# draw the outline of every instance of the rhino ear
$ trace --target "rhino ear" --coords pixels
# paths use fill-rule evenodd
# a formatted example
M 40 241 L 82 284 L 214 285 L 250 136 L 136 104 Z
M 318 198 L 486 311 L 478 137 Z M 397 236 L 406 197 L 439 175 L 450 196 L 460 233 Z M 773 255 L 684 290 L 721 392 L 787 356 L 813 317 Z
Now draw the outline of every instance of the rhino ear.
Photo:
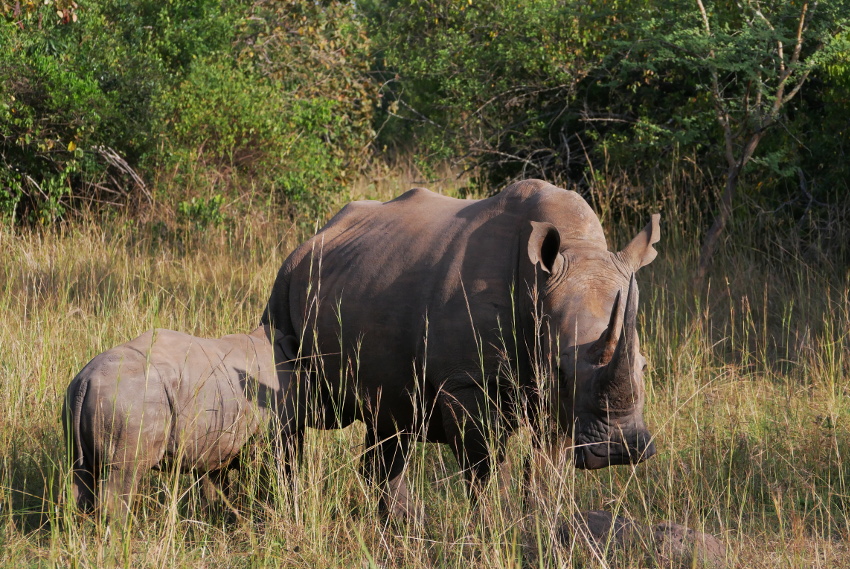
M 657 255 L 657 251 L 652 246 L 660 240 L 660 214 L 652 214 L 650 223 L 618 254 L 623 261 L 634 271 L 635 271 L 653 261 Z
M 529 239 L 528 246 L 528 252 L 529 258 L 533 265 L 540 265 L 541 270 L 547 273 L 552 273 L 554 269 L 561 261 L 560 249 L 561 237 L 559 232 L 555 226 L 550 223 L 531 221 L 532 229 Z

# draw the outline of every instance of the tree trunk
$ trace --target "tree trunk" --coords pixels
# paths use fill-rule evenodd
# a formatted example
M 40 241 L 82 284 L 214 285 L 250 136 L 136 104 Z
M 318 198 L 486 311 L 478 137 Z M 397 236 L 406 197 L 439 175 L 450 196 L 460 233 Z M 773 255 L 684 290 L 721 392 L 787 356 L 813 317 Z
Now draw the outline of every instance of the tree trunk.
M 731 216 L 733 200 L 738 186 L 740 173 L 753 155 L 764 132 L 764 128 L 750 137 L 742 152 L 740 160 L 736 163 L 731 163 L 727 168 L 725 188 L 720 200 L 719 209 L 711 227 L 705 236 L 700 254 L 697 273 L 694 279 L 694 285 L 700 289 L 710 269 L 716 248 L 725 227 Z
M 696 287 L 701 287 L 711 266 L 713 256 L 722 233 L 731 215 L 733 198 L 737 187 L 739 170 L 736 166 L 727 170 L 725 189 L 720 199 L 719 209 L 711 227 L 705 237 L 701 248 L 695 283 Z

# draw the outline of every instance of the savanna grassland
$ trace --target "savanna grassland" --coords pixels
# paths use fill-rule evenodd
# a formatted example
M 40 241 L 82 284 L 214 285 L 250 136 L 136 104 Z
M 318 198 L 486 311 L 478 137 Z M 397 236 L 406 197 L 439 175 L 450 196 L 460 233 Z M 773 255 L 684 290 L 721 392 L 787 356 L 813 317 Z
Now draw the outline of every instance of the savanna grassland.
M 256 500 L 257 476 L 250 468 L 238 474 L 238 515 L 203 507 L 193 478 L 165 471 L 144 478 L 132 525 L 123 529 L 104 520 L 78 517 L 66 506 L 69 476 L 60 419 L 64 390 L 73 375 L 94 355 L 157 325 L 209 337 L 254 329 L 282 259 L 311 232 L 307 219 L 292 219 L 261 204 L 223 205 L 224 223 L 205 225 L 156 222 L 122 215 L 71 222 L 49 230 L 5 230 L 1 233 L 0 374 L 0 564 L 6 566 L 243 567 L 648 567 L 655 562 L 640 549 L 604 559 L 584 547 L 581 537 L 563 539 L 562 525 L 578 510 L 603 509 L 647 523 L 670 520 L 717 535 L 727 544 L 731 567 L 838 567 L 850 565 L 850 476 L 848 462 L 850 284 L 845 267 L 835 266 L 780 227 L 751 224 L 731 229 L 737 240 L 725 243 L 705 291 L 697 292 L 691 281 L 699 243 L 670 203 L 660 200 L 653 207 L 663 212 L 659 259 L 640 273 L 642 350 L 648 358 L 646 422 L 657 437 L 658 455 L 644 464 L 577 472 L 565 457 L 538 456 L 527 501 L 520 499 L 521 459 L 531 453 L 527 430 L 512 438 L 500 478 L 510 481 L 505 491 L 492 483 L 477 506 L 467 501 L 458 467 L 447 448 L 422 444 L 415 448 L 407 478 L 424 505 L 426 522 L 389 522 L 377 511 L 375 494 L 357 473 L 364 429 L 358 424 L 341 431 L 310 432 L 294 486 L 275 483 L 270 500 Z M 387 198 L 406 189 L 412 182 L 400 176 L 378 184 L 353 184 L 345 197 Z M 637 229 L 601 210 L 612 248 L 625 242 Z M 453 194 L 459 184 L 437 182 L 431 188 Z
M 668 519 L 723 539 L 730 567 L 850 567 L 850 18 L 850 0 L 357 0 L 0 0 L 0 566 L 145 567 L 657 567 L 648 544 L 603 556 L 589 549 L 568 523 L 579 510 L 605 510 L 651 525 Z M 600 217 L 613 250 L 626 244 L 656 211 L 663 215 L 658 259 L 639 272 L 641 349 L 648 359 L 646 419 L 659 453 L 646 463 L 588 472 L 575 470 L 564 453 L 533 455 L 528 429 L 509 441 L 508 461 L 475 506 L 467 499 L 458 466 L 446 447 L 416 445 L 406 477 L 424 509 L 424 520 L 389 521 L 378 512 L 376 495 L 358 473 L 365 428 L 310 433 L 294 483 L 262 479 L 261 455 L 233 477 L 237 492 L 227 507 L 205 505 L 194 477 L 166 471 L 144 477 L 131 526 L 121 527 L 96 517 L 79 517 L 67 506 L 69 475 L 60 417 L 65 386 L 93 356 L 157 326 L 208 337 L 252 330 L 258 322 L 278 269 L 288 253 L 349 200 L 366 198 L 387 200 L 417 185 L 459 197 L 483 197 L 530 176 L 582 193 Z M 527 490 L 520 483 L 527 458 L 533 466 Z

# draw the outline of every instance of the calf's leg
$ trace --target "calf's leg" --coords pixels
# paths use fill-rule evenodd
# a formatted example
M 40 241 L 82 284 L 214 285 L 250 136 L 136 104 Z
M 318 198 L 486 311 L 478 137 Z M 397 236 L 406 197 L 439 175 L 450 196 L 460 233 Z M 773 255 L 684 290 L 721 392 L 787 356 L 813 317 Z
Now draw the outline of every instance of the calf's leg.
M 95 466 L 83 457 L 75 458 L 72 470 L 72 497 L 79 511 L 85 513 L 90 513 L 96 508 L 96 489 L 98 482 Z

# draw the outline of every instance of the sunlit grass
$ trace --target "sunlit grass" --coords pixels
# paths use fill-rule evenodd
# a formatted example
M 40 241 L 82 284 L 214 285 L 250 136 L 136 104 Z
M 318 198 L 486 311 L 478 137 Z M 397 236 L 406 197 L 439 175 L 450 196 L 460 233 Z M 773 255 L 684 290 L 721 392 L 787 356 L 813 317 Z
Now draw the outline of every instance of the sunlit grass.
M 476 506 L 469 504 L 456 463 L 446 447 L 416 444 L 407 473 L 411 488 L 424 505 L 426 523 L 388 521 L 378 514 L 376 494 L 358 474 L 365 430 L 359 423 L 341 431 L 309 432 L 294 486 L 276 478 L 269 502 L 258 497 L 259 468 L 239 472 L 236 489 L 243 498 L 237 518 L 203 509 L 191 477 L 164 472 L 144 478 L 134 523 L 124 532 L 97 519 L 78 519 L 63 505 L 68 480 L 59 410 L 69 380 L 95 355 L 156 325 L 210 338 L 255 328 L 280 263 L 308 234 L 313 222 L 284 220 L 265 210 L 253 216 L 234 214 L 225 226 L 199 229 L 115 219 L 77 223 L 58 232 L 0 232 L 0 402 L 0 564 L 7 566 L 244 567 L 497 567 L 608 566 L 576 540 L 561 542 L 559 528 L 579 510 L 604 509 L 651 525 L 666 519 L 717 535 L 727 543 L 732 565 L 742 567 L 836 567 L 850 565 L 850 491 L 847 487 L 850 302 L 847 276 L 817 267 L 792 254 L 773 260 L 753 243 L 732 244 L 720 255 L 709 292 L 696 294 L 688 281 L 698 245 L 693 234 L 675 222 L 663 224 L 659 259 L 640 273 L 642 348 L 648 359 L 646 421 L 657 438 L 658 455 L 645 463 L 590 472 L 574 470 L 564 453 L 537 457 L 528 497 L 521 496 L 522 463 L 530 453 L 529 433 L 522 431 L 509 442 L 510 461 L 500 474 L 509 489 L 505 494 L 495 479 Z M 340 199 L 390 198 L 408 187 L 390 179 L 361 183 Z M 619 561 L 619 567 L 649 567 L 652 563 L 639 555 Z M 609 234 L 627 236 L 637 229 L 608 221 Z

